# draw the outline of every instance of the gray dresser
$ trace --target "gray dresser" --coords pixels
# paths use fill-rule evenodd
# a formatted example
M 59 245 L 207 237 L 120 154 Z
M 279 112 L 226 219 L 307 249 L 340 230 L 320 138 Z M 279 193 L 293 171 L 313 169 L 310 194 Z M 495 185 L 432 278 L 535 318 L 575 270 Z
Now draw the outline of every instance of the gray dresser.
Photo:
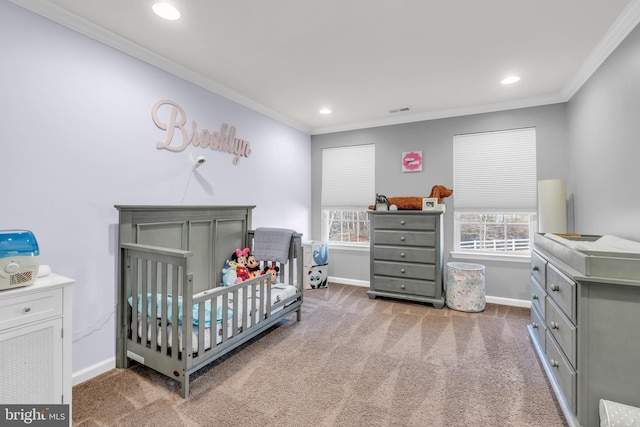
M 572 426 L 599 426 L 598 405 L 600 398 L 640 407 L 640 371 L 637 366 L 640 355 L 640 267 L 640 254 L 628 253 L 606 253 L 595 251 L 577 250 L 542 235 L 536 235 L 531 258 L 531 322 L 528 327 L 530 336 L 567 421 Z M 595 240 L 595 236 L 584 238 Z
M 370 289 L 367 296 L 373 299 L 377 296 L 395 298 L 430 303 L 437 308 L 442 308 L 444 304 L 442 273 L 443 259 L 442 220 L 443 212 L 415 211 L 369 211 L 371 236 L 370 267 Z

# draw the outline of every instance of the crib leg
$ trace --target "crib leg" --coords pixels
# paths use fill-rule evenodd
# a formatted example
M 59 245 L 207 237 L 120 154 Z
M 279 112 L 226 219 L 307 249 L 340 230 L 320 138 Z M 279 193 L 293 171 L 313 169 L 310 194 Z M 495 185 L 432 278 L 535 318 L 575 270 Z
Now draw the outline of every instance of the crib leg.
M 189 378 L 186 374 L 182 379 L 181 384 L 181 389 L 180 391 L 184 399 L 187 399 L 189 395 Z
M 297 312 L 296 313 L 296 320 L 297 322 L 301 322 L 302 318 L 301 313 L 301 308 L 298 308 Z

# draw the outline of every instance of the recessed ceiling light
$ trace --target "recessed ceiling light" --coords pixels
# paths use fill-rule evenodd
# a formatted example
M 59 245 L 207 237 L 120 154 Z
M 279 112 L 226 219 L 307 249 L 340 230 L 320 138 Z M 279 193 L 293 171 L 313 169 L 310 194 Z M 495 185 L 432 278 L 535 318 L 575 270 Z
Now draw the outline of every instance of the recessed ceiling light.
M 152 9 L 157 15 L 164 19 L 169 20 L 176 20 L 180 18 L 180 13 L 174 6 L 169 3 L 163 2 L 153 3 Z
M 325 115 L 331 114 L 333 112 L 328 108 L 323 108 L 319 110 L 319 113 Z
M 501 81 L 502 84 L 507 85 L 515 83 L 519 81 L 521 77 L 517 76 L 510 76 L 508 77 L 507 77 Z

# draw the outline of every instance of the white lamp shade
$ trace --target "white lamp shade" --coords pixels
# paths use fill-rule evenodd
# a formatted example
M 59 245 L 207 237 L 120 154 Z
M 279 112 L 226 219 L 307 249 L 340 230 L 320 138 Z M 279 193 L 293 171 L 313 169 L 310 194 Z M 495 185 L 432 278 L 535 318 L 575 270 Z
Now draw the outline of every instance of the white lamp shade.
M 547 180 L 542 180 L 538 181 L 538 231 L 542 233 L 567 233 L 567 217 L 566 186 L 565 181 L 561 179 L 551 179 Z

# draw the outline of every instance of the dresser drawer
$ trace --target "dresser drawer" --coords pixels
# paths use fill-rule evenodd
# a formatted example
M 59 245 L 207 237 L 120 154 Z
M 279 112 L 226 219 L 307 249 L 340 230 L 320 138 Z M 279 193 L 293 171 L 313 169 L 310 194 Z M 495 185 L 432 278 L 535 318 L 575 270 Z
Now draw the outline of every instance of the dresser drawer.
M 545 350 L 546 330 L 546 325 L 542 316 L 536 307 L 532 305 L 531 314 L 531 327 L 534 331 L 538 343 L 543 350 Z
M 536 307 L 540 313 L 545 313 L 545 307 L 546 293 L 543 287 L 536 281 L 534 277 L 531 277 L 530 281 L 531 293 L 531 301 L 532 307 Z
M 376 291 L 387 292 L 402 294 L 409 294 L 425 296 L 435 296 L 435 282 L 429 281 L 394 278 L 382 276 L 374 276 L 374 280 L 373 287 Z
M 547 329 L 546 340 L 546 358 L 551 368 L 553 374 L 574 414 L 576 410 L 576 372 L 572 367 L 560 349 L 550 333 Z
M 374 252 L 373 256 L 374 260 L 382 260 L 408 262 L 412 262 L 436 264 L 436 252 L 435 248 L 404 247 L 374 246 Z
M 564 353 L 570 362 L 575 367 L 576 365 L 576 328 L 572 322 L 562 313 L 557 305 L 553 301 L 549 300 L 546 305 L 545 320 L 547 327 L 547 331 L 553 335 Z
M 62 315 L 63 304 L 62 289 L 56 289 L 35 293 L 31 293 L 10 298 L 4 299 L 0 299 L 0 331 L 8 328 Z
M 546 260 L 539 256 L 536 252 L 532 251 L 531 254 L 531 273 L 534 278 L 544 287 L 546 287 L 546 264 L 547 264 Z
M 435 232 L 417 231 L 408 231 L 375 230 L 374 235 L 376 245 L 387 245 L 410 246 L 418 246 L 435 247 Z
M 378 215 L 375 217 L 374 228 L 375 230 L 382 229 L 405 230 L 423 230 L 427 231 L 436 229 L 436 216 L 413 215 L 394 213 L 395 214 L 382 215 Z
M 576 319 L 575 303 L 576 299 L 576 284 L 552 265 L 548 263 L 547 267 L 546 288 L 547 293 L 566 315 L 575 323 Z
M 374 261 L 373 268 L 374 275 L 393 276 L 399 278 L 407 278 L 427 280 L 435 280 L 435 274 L 436 272 L 435 265 L 402 263 L 383 261 Z

